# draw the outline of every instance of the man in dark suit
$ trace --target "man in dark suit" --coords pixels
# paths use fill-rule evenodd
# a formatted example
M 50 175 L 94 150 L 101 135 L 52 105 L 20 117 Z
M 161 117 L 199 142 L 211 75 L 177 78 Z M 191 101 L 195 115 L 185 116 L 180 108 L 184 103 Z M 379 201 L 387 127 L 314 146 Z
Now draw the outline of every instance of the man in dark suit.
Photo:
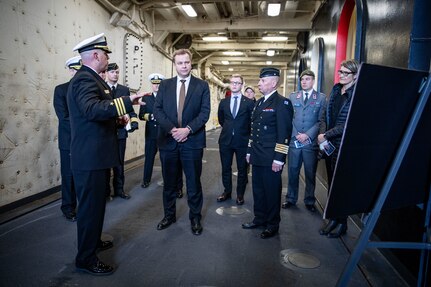
M 231 198 L 232 188 L 232 165 L 234 153 L 236 158 L 238 172 L 237 185 L 237 195 L 236 204 L 240 205 L 244 204 L 244 195 L 247 183 L 247 164 L 246 160 L 247 146 L 250 134 L 250 129 L 251 115 L 254 105 L 253 101 L 242 95 L 241 90 L 243 84 L 243 80 L 242 76 L 238 74 L 233 74 L 230 79 L 230 84 L 231 96 L 221 100 L 218 109 L 218 120 L 222 128 L 219 139 L 219 147 L 222 169 L 222 180 L 224 188 L 224 192 L 216 199 L 219 203 Z
M 124 171 L 124 164 L 125 158 L 126 144 L 128 133 L 130 133 L 137 129 L 138 129 L 138 123 L 137 114 L 133 111 L 124 116 L 127 117 L 126 121 L 122 123 L 118 123 L 117 128 L 117 134 L 119 151 L 120 159 L 120 165 L 113 167 L 113 178 L 114 196 L 118 196 L 124 199 L 130 199 L 130 195 L 124 191 L 124 184 L 125 180 Z M 130 96 L 130 92 L 128 87 L 118 84 L 119 74 L 119 66 L 115 63 L 109 63 L 106 74 L 106 81 L 110 88 L 114 99 L 119 98 L 123 96 Z M 110 197 L 110 179 L 108 182 L 108 188 L 109 194 L 106 195 Z
M 261 239 L 270 238 L 278 233 L 280 218 L 281 193 L 282 187 L 281 174 L 288 150 L 289 143 L 292 130 L 293 108 L 290 100 L 278 94 L 276 90 L 280 77 L 280 73 L 278 69 L 270 67 L 271 68 L 263 68 L 260 73 L 260 79 L 258 85 L 260 91 L 263 95 L 256 104 L 252 115 L 251 132 L 247 156 L 247 160 L 253 166 L 252 171 L 252 179 L 254 206 L 254 220 L 241 226 L 245 229 L 251 229 L 263 226 L 265 229 L 261 234 Z
M 69 85 L 69 81 L 55 87 L 53 103 L 55 111 L 59 121 L 58 130 L 58 141 L 60 153 L 61 173 L 61 184 L 62 200 L 61 209 L 66 219 L 73 222 L 76 221 L 76 207 L 77 205 L 75 188 L 73 182 L 73 178 L 70 166 L 70 148 L 71 136 L 69 114 L 67 103 L 67 90 Z M 81 68 L 81 56 L 76 56 L 66 60 L 66 67 L 68 68 L 71 78 Z
M 67 100 L 70 114 L 71 132 L 71 165 L 79 206 L 77 215 L 78 251 L 75 262 L 78 271 L 86 272 L 95 275 L 108 275 L 113 273 L 113 267 L 101 262 L 96 255 L 96 250 L 104 250 L 113 247 L 112 241 L 102 241 L 101 238 L 106 204 L 105 195 L 108 174 L 107 170 L 120 164 L 116 131 L 117 121 L 124 121 L 124 115 L 133 111 L 133 104 L 141 104 L 140 98 L 144 94 L 140 93 L 134 95 L 113 99 L 110 88 L 98 74 L 107 68 L 110 50 L 107 44 L 106 38 L 103 33 L 87 39 L 78 44 L 73 50 L 80 53 L 83 65 L 70 82 L 67 94 Z
M 154 108 L 154 116 L 159 123 L 158 144 L 160 151 L 164 184 L 163 193 L 164 217 L 157 226 L 158 231 L 164 229 L 176 221 L 176 195 L 178 179 L 181 175 L 178 168 L 180 162 L 186 177 L 189 212 L 192 233 L 198 235 L 202 233 L 201 218 L 201 212 L 203 201 L 202 188 L 200 179 L 202 168 L 203 149 L 206 145 L 205 123 L 208 121 L 210 112 L 210 93 L 208 83 L 191 75 L 191 64 L 192 56 L 190 51 L 186 49 L 181 49 L 174 52 L 173 59 L 178 76 L 173 78 L 163 80 L 160 85 Z

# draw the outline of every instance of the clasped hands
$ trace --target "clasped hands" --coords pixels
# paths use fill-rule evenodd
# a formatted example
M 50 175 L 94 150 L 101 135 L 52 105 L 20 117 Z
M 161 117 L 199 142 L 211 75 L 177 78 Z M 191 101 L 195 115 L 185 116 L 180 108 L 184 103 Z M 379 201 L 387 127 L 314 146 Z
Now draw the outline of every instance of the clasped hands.
M 189 138 L 187 138 L 190 132 L 191 131 L 187 128 L 173 128 L 171 131 L 172 136 L 176 141 L 182 143 L 180 142 L 184 142 Z

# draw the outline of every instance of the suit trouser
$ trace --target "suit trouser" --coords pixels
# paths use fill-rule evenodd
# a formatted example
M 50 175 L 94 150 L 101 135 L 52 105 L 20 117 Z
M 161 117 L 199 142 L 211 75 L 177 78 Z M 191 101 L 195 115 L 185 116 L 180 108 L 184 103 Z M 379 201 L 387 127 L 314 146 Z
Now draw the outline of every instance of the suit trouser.
M 291 203 L 296 204 L 298 199 L 299 185 L 299 176 L 302 164 L 304 165 L 305 182 L 305 186 L 304 203 L 310 205 L 315 204 L 315 184 L 316 180 L 317 160 L 317 150 L 301 148 L 290 147 L 288 155 L 288 192 L 286 196 L 286 200 Z
M 200 178 L 202 170 L 202 165 L 203 149 L 184 149 L 182 144 L 178 144 L 176 148 L 172 150 L 160 150 L 160 155 L 162 166 L 162 171 L 164 183 L 163 192 L 163 196 L 164 216 L 170 218 L 176 216 L 176 199 L 178 188 L 178 178 L 183 175 L 179 171 L 179 163 L 182 167 L 186 178 L 186 183 L 189 211 L 189 219 L 201 219 L 201 212 L 203 201 L 202 188 Z
M 281 193 L 282 189 L 282 182 L 281 177 L 282 171 L 276 172 L 272 171 L 272 166 L 261 166 L 253 165 L 252 170 L 252 179 L 254 207 L 254 218 L 253 223 L 261 225 L 265 225 L 269 228 L 278 230 L 279 226 L 280 218 Z
M 120 160 L 120 165 L 113 168 L 113 179 L 114 195 L 118 195 L 125 191 L 124 190 L 124 181 L 125 183 L 124 168 L 125 155 L 126 147 L 126 138 L 124 139 L 118 139 L 119 152 Z
M 79 204 L 77 214 L 78 249 L 76 257 L 76 264 L 80 266 L 85 266 L 93 264 L 97 261 L 96 250 L 101 237 L 105 212 L 106 199 L 105 198 L 107 169 L 101 169 L 103 170 L 80 171 L 74 170 L 73 173 L 78 200 Z
M 244 195 L 247 183 L 247 160 L 246 162 L 247 147 L 241 147 L 237 148 L 221 144 L 220 143 L 219 147 L 222 169 L 222 180 L 224 188 L 224 193 L 231 194 L 232 190 L 232 169 L 233 157 L 235 153 L 238 172 L 237 185 L 237 197 L 243 197 Z
M 155 158 L 157 151 L 157 140 L 155 139 L 146 139 L 145 142 L 145 158 L 144 165 L 143 182 L 149 182 L 151 181 L 153 169 Z
M 77 205 L 76 195 L 71 168 L 70 159 L 70 150 L 60 150 L 61 175 L 62 181 L 61 188 L 62 196 L 62 200 L 61 209 L 63 213 L 67 213 L 75 210 Z

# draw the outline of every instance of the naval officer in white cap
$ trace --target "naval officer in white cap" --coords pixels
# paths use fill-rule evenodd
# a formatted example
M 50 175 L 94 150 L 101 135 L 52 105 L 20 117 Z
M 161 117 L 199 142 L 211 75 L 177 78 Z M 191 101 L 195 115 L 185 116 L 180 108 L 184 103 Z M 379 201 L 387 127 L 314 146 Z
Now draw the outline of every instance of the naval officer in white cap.
M 55 87 L 53 103 L 56 114 L 58 118 L 58 144 L 60 152 L 61 174 L 61 190 L 62 198 L 61 209 L 63 214 L 66 219 L 72 222 L 76 221 L 76 210 L 77 202 L 75 189 L 73 183 L 73 178 L 70 166 L 70 151 L 71 133 L 68 108 L 67 103 L 67 92 L 69 85 L 69 81 Z M 65 65 L 69 72 L 72 78 L 81 67 L 81 56 L 76 56 L 67 60 Z
M 107 69 L 110 50 L 106 38 L 103 33 L 79 42 L 72 51 L 78 51 L 82 59 L 82 67 L 75 75 L 71 81 L 68 90 L 68 102 L 72 135 L 71 142 L 71 165 L 79 206 L 77 215 L 78 251 L 75 262 L 78 271 L 82 271 L 95 275 L 108 275 L 113 273 L 113 267 L 101 262 L 96 255 L 96 251 L 104 250 L 113 247 L 112 241 L 102 241 L 101 236 L 105 211 L 105 195 L 108 173 L 109 169 L 120 164 L 116 129 L 117 123 L 124 120 L 123 115 L 133 111 L 133 104 L 144 104 L 140 100 L 143 93 L 113 99 L 109 86 L 98 74 Z

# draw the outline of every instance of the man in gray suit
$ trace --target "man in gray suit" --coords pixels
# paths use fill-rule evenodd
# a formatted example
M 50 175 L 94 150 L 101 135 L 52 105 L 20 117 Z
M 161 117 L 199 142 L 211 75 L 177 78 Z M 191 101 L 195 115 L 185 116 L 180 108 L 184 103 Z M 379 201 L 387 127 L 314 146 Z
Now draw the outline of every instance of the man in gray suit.
M 286 201 L 282 204 L 282 208 L 286 209 L 295 206 L 298 199 L 299 175 L 302 164 L 304 164 L 305 180 L 305 189 L 304 202 L 307 209 L 312 212 L 316 211 L 315 204 L 315 180 L 317 165 L 317 156 L 318 152 L 317 137 L 319 130 L 319 121 L 326 105 L 326 95 L 322 93 L 317 93 L 313 88 L 315 80 L 315 74 L 310 70 L 305 70 L 300 74 L 301 91 L 290 93 L 289 98 L 292 103 L 294 110 L 293 126 L 291 140 L 289 147 L 288 158 L 288 192 L 286 196 Z

